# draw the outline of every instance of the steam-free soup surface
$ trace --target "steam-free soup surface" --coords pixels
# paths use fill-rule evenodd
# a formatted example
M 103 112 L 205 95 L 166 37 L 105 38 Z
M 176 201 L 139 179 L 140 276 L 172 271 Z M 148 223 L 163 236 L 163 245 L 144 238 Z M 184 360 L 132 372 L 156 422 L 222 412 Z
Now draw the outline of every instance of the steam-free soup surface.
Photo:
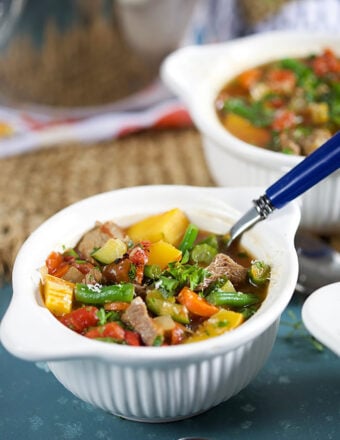
M 317 54 L 304 58 L 287 58 L 279 60 L 244 71 L 226 85 L 219 93 L 216 100 L 216 110 L 221 122 L 226 129 L 235 136 L 244 141 L 259 147 L 288 154 L 308 155 L 325 142 L 340 129 L 340 60 L 331 49 L 325 49 L 321 54 Z
M 185 213 L 177 208 L 148 217 L 126 228 L 122 228 L 112 221 L 96 224 L 90 231 L 86 232 L 73 248 L 66 248 L 61 252 L 51 251 L 46 260 L 46 265 L 42 270 L 41 290 L 46 306 L 62 324 L 86 337 L 111 343 L 141 346 L 166 346 L 198 341 L 223 334 L 236 328 L 256 313 L 266 295 L 270 276 L 270 267 L 265 262 L 257 260 L 236 243 L 226 252 L 226 237 L 203 231 L 189 221 Z

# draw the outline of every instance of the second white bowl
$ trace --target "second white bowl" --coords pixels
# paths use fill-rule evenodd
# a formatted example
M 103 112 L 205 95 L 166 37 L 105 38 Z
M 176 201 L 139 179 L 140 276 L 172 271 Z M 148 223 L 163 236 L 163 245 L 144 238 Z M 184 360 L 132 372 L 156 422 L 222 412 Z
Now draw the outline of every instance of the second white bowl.
M 169 56 L 162 65 L 161 74 L 164 82 L 187 104 L 194 122 L 202 135 L 204 150 L 208 166 L 216 183 L 222 186 L 262 185 L 268 187 L 301 161 L 303 157 L 274 152 L 248 144 L 231 135 L 221 124 L 216 114 L 214 102 L 223 85 L 243 71 L 249 68 L 286 57 L 301 57 L 320 52 L 327 46 L 340 56 L 340 36 L 287 31 L 285 32 L 271 32 L 243 38 L 224 43 L 210 45 L 186 47 L 178 50 Z M 337 171 L 307 192 L 300 198 L 302 214 L 301 226 L 325 234 L 340 231 L 340 171 Z

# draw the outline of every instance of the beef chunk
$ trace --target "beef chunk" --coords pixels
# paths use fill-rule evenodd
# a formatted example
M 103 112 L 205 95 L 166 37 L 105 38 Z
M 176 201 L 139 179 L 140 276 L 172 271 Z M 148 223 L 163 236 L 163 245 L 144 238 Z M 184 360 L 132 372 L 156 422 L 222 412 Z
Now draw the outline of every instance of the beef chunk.
M 97 283 L 101 284 L 103 279 L 102 272 L 97 267 L 93 267 L 89 272 L 84 275 L 83 276 L 82 283 L 87 284 L 97 284 Z
M 122 321 L 133 328 L 137 332 L 140 334 L 143 341 L 146 345 L 151 346 L 153 345 L 155 340 L 160 334 L 160 330 L 149 316 L 146 306 L 144 302 L 140 297 L 136 297 L 131 303 L 127 309 L 122 316 Z
M 302 144 L 303 154 L 308 155 L 312 153 L 319 147 L 324 143 L 331 137 L 331 133 L 328 129 L 318 128 L 313 130 L 311 134 L 303 139 Z
M 242 283 L 246 280 L 248 270 L 244 267 L 236 262 L 229 256 L 221 253 L 218 253 L 208 267 L 205 269 L 212 275 L 204 281 L 203 288 L 207 287 L 211 282 L 215 281 L 222 276 L 226 276 L 232 283 L 232 284 L 236 286 Z
M 70 267 L 67 271 L 63 276 L 62 278 L 67 281 L 75 283 L 81 283 L 84 277 L 84 274 L 74 266 L 70 266 Z
M 124 240 L 126 236 L 123 230 L 113 222 L 109 221 L 104 223 L 97 223 L 95 227 L 86 233 L 84 235 L 77 245 L 76 247 L 82 258 L 83 258 L 89 261 L 94 262 L 91 256 L 92 252 L 96 249 L 100 248 L 106 243 L 109 238 L 118 238 Z

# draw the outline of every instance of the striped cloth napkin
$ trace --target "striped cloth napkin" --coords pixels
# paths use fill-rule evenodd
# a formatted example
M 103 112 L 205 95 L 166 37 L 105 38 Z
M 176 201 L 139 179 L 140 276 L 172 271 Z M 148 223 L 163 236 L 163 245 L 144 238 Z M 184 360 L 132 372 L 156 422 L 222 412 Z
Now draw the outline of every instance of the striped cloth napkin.
M 62 143 L 76 141 L 86 144 L 118 137 L 149 128 L 177 127 L 190 126 L 192 122 L 184 104 L 170 94 L 157 79 L 154 84 L 137 94 L 121 102 L 106 106 L 91 109 L 55 110 L 50 108 L 21 106 L 20 108 L 0 106 L 0 158 Z M 197 4 L 180 45 L 203 44 L 230 40 L 234 38 L 259 32 L 282 29 L 327 31 L 333 34 L 339 34 L 340 10 L 340 0 L 197 0 Z

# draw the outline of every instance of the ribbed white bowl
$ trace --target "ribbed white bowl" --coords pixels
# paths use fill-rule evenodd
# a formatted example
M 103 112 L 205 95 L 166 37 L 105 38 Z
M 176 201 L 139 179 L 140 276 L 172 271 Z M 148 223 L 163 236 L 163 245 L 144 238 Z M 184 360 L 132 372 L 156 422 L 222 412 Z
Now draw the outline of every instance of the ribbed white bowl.
M 13 298 L 0 327 L 1 342 L 14 356 L 33 361 L 47 361 L 50 369 L 61 383 L 76 396 L 104 410 L 129 419 L 150 422 L 163 422 L 185 418 L 204 411 L 235 395 L 253 379 L 264 364 L 274 344 L 279 318 L 294 292 L 298 271 L 297 257 L 294 247 L 294 237 L 300 218 L 299 208 L 294 203 L 257 225 L 243 236 L 243 244 L 252 254 L 269 262 L 272 266 L 272 274 L 267 297 L 256 314 L 235 330 L 218 337 L 192 344 L 164 347 L 135 347 L 104 343 L 86 338 L 71 331 L 56 320 L 41 302 L 38 287 L 39 283 L 38 268 L 42 266 L 48 253 L 53 249 L 59 250 L 62 245 L 72 246 L 84 232 L 92 227 L 95 221 L 113 219 L 123 226 L 149 214 L 163 211 L 175 207 L 183 209 L 192 221 L 201 228 L 218 233 L 226 232 L 234 221 L 251 206 L 251 201 L 261 193 L 262 188 L 204 188 L 180 186 L 152 186 L 118 190 L 92 197 L 75 204 L 55 215 L 34 232 L 22 247 L 16 259 L 13 275 Z M 22 327 L 27 337 L 22 338 Z
M 47 365 L 59 381 L 70 391 L 83 400 L 113 414 L 135 420 L 153 422 L 173 421 L 200 413 L 213 407 L 235 395 L 253 379 L 266 361 L 271 350 L 276 336 L 277 324 L 276 322 L 262 334 L 253 340 L 225 354 L 209 357 L 202 355 L 202 359 L 181 363 L 177 361 L 169 364 L 165 372 L 164 365 L 131 366 L 127 365 L 117 366 L 105 361 L 89 360 L 82 360 L 51 362 Z
M 161 69 L 162 80 L 187 104 L 194 122 L 202 135 L 205 154 L 210 171 L 217 184 L 224 186 L 237 186 L 260 185 L 269 186 L 303 159 L 302 157 L 269 151 L 246 143 L 236 138 L 224 129 L 215 112 L 214 103 L 219 91 L 226 82 L 248 68 L 285 57 L 302 57 L 322 51 L 326 47 L 332 48 L 340 57 L 340 36 L 300 32 L 281 31 L 255 35 L 228 42 L 211 45 L 187 47 L 178 50 L 165 59 Z M 340 231 L 340 171 L 338 171 L 300 197 L 301 209 L 301 226 L 325 234 Z

